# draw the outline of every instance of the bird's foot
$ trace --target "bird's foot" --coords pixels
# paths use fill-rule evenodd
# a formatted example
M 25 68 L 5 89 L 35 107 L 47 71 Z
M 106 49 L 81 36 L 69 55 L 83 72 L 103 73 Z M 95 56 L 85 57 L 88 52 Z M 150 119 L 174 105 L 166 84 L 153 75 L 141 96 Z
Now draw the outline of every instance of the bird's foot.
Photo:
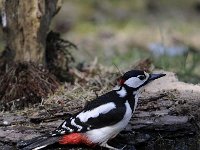
M 126 145 L 123 146 L 123 147 L 118 150 L 122 150 L 127 147 L 126 146 Z
M 123 150 L 126 146 L 126 145 L 121 148 L 116 148 L 111 146 L 106 143 L 104 143 L 99 146 L 106 148 L 107 148 L 111 150 Z

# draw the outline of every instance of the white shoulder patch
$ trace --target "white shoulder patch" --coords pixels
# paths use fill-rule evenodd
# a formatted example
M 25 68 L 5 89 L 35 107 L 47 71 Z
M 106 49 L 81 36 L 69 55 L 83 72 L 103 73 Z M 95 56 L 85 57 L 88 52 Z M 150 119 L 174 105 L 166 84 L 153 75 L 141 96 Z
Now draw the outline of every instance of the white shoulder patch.
M 120 97 L 125 97 L 127 93 L 126 89 L 123 87 L 122 86 L 121 90 L 120 90 L 115 93 L 119 94 Z
M 82 112 L 75 117 L 78 118 L 79 118 L 81 122 L 87 122 L 89 118 L 95 118 L 99 116 L 101 114 L 105 114 L 112 110 L 113 109 L 117 108 L 116 107 L 116 106 L 113 102 L 109 102 L 109 103 L 102 105 L 91 110 L 85 111 L 87 112 Z

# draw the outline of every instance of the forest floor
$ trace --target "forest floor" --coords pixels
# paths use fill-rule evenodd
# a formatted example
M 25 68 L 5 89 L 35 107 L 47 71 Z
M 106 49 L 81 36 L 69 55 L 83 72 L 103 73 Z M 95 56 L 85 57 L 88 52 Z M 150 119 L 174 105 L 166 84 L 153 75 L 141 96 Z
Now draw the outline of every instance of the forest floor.
M 156 80 L 143 89 L 142 89 L 138 108 L 126 129 L 110 143 L 113 145 L 120 146 L 125 144 L 129 150 L 135 148 L 139 150 L 145 149 L 150 150 L 171 150 L 175 149 L 190 150 L 197 150 L 200 148 L 199 137 L 200 112 L 199 105 L 200 86 L 181 82 L 177 78 L 173 73 L 160 70 L 160 72 L 168 74 L 162 79 Z M 116 83 L 116 79 L 121 74 L 114 69 L 101 66 L 96 62 L 93 63 L 90 67 L 85 67 L 83 71 L 73 70 L 76 77 L 74 85 L 67 83 L 60 87 L 58 91 L 54 95 L 50 95 L 39 104 L 23 110 L 15 110 L 8 112 L 0 112 L 0 149 L 7 150 L 15 149 L 16 142 L 23 140 L 32 138 L 48 132 L 55 129 L 65 118 L 82 109 L 87 102 L 104 93 L 112 89 Z M 71 146 L 64 146 L 54 145 L 53 149 L 88 149 L 87 147 L 81 146 L 77 147 Z

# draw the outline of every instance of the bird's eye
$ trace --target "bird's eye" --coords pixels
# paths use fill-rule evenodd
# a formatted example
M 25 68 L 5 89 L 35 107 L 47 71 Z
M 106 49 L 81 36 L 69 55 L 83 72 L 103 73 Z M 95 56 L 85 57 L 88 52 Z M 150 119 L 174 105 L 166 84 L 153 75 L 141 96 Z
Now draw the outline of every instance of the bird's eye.
M 141 80 L 147 79 L 146 78 L 146 76 L 142 75 L 141 75 L 137 77 Z

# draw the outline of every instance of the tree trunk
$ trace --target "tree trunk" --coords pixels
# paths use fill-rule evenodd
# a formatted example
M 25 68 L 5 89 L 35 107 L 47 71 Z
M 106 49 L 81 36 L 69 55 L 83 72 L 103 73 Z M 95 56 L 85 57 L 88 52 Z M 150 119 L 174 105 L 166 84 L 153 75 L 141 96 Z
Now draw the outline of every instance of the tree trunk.
M 3 70 L 2 76 L 0 79 L 0 105 L 3 110 L 17 109 L 21 109 L 25 107 L 36 103 L 40 103 L 43 98 L 52 93 L 57 89 L 60 84 L 57 80 L 45 67 L 41 67 L 40 63 L 45 65 L 46 60 L 45 59 L 46 39 L 50 24 L 53 17 L 58 11 L 61 5 L 61 0 L 1 0 L 1 13 L 2 25 L 4 34 L 6 41 L 6 46 L 5 50 L 0 57 L 0 71 Z
M 8 49 L 14 52 L 15 56 L 13 61 L 28 61 L 35 62 L 43 64 L 45 63 L 45 54 L 46 38 L 49 28 L 50 23 L 53 17 L 58 11 L 60 7 L 61 0 L 2 0 L 2 25 L 4 29 L 4 32 L 6 40 L 6 44 Z

